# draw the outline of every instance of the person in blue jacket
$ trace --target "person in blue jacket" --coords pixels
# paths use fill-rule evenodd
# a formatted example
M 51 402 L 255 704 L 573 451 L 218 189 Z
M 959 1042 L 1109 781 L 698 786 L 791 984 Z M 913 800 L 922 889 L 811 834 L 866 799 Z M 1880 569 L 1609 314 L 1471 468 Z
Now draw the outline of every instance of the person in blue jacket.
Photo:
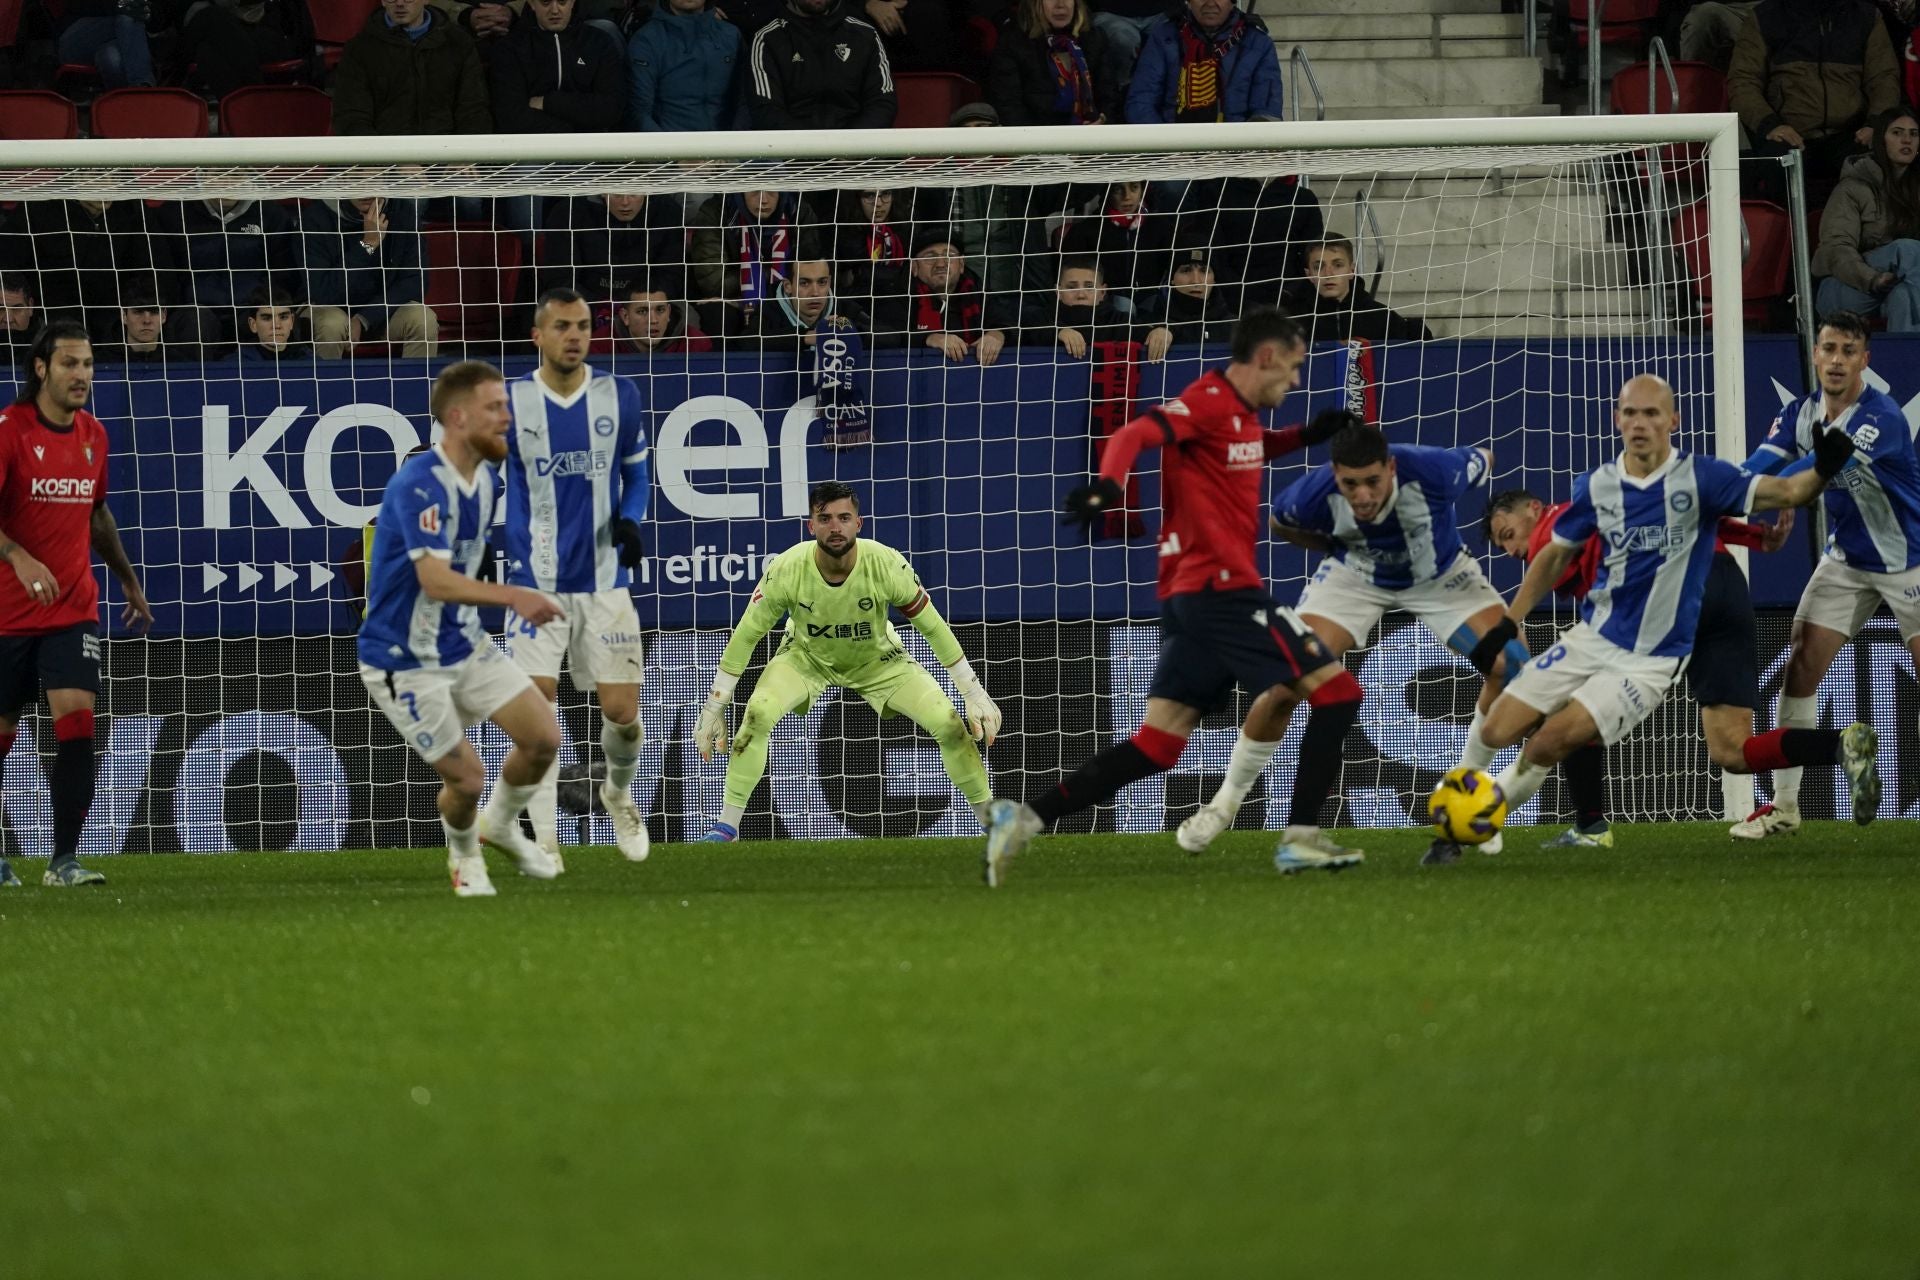
M 1129 123 L 1197 123 L 1242 122 L 1261 117 L 1280 119 L 1283 115 L 1282 81 L 1276 49 L 1261 20 L 1236 8 L 1233 0 L 1191 0 L 1146 31 L 1125 103 Z
M 743 62 L 743 40 L 739 29 L 708 7 L 708 0 L 668 0 L 631 37 L 628 46 L 630 83 L 627 124 L 634 131 L 712 131 L 739 127 L 743 108 L 740 79 Z

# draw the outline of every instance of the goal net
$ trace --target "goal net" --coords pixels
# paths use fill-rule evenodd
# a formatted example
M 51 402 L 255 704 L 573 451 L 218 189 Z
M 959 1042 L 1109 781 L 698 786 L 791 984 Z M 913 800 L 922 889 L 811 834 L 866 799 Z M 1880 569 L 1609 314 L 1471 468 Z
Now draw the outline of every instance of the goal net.
M 1240 308 L 1278 302 L 1314 325 L 1304 380 L 1276 422 L 1350 405 L 1402 442 L 1492 449 L 1491 492 L 1524 487 L 1551 503 L 1616 450 L 1610 405 L 1627 376 L 1653 370 L 1678 388 L 1685 447 L 1745 456 L 1731 117 L 1662 118 L 898 131 L 868 134 L 22 143 L 0 158 L 7 282 L 44 314 L 83 318 L 100 355 L 91 404 L 111 435 L 111 505 L 159 618 L 151 637 L 125 635 L 108 584 L 102 777 L 87 852 L 437 845 L 433 778 L 367 702 L 354 659 L 364 532 L 399 461 L 430 438 L 426 391 L 440 366 L 467 355 L 526 372 L 534 299 L 554 286 L 584 294 L 597 325 L 589 363 L 634 381 L 646 402 L 654 487 L 636 599 L 647 641 L 639 799 L 656 839 L 696 838 L 720 808 L 724 761 L 702 763 L 690 744 L 694 715 L 765 558 L 803 538 L 808 486 L 840 478 L 860 492 L 868 535 L 907 554 L 1007 717 L 988 762 L 997 794 L 1025 794 L 1138 725 L 1155 654 L 1157 477 L 1147 472 L 1103 540 L 1090 544 L 1057 524 L 1060 495 L 1086 475 L 1104 435 L 1219 362 Z M 743 836 L 965 835 L 978 829 L 927 738 L 849 693 L 834 692 L 778 728 Z M 1460 751 L 1477 683 L 1467 666 L 1409 618 L 1394 615 L 1348 659 L 1368 692 L 1329 823 L 1403 826 Z M 1627 819 L 1717 816 L 1726 805 L 1687 701 L 1676 697 L 1612 758 L 1613 805 Z M 1244 700 L 1209 717 L 1174 773 L 1132 787 L 1078 829 L 1166 831 L 1209 795 L 1223 774 Z M 47 851 L 42 723 L 29 716 L 3 772 L 10 849 Z M 572 778 L 600 775 L 598 718 L 582 691 L 562 682 L 563 764 Z M 611 843 L 609 820 L 579 783 L 563 787 L 562 842 Z M 1282 823 L 1299 722 L 1240 822 Z M 1478 493 L 1459 512 L 1469 548 L 1507 590 L 1520 572 L 1488 542 Z M 1313 564 L 1278 543 L 1261 550 L 1277 598 L 1292 602 Z M 1552 786 L 1514 820 L 1557 820 L 1563 800 Z M 1573 615 L 1563 602 L 1533 627 L 1535 650 Z M 492 774 L 507 744 L 484 727 L 472 733 Z M 1272 467 L 1274 492 L 1319 460 L 1307 455 Z M 919 636 L 900 624 L 910 654 L 931 661 Z

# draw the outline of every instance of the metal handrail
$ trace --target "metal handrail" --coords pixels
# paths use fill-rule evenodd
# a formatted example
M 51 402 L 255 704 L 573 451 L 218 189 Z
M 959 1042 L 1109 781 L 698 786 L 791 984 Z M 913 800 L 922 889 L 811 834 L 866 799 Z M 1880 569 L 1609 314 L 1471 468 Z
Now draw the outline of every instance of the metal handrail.
M 1291 99 L 1289 113 L 1291 119 L 1298 121 L 1303 118 L 1300 111 L 1300 84 L 1303 76 L 1314 97 L 1316 110 L 1314 120 L 1322 122 L 1326 120 L 1326 102 L 1304 46 L 1295 44 L 1289 54 L 1289 81 L 1288 88 Z
M 1655 36 L 1650 42 L 1648 50 L 1649 73 L 1648 84 L 1648 115 L 1660 114 L 1657 103 L 1657 81 L 1653 73 L 1664 68 L 1674 112 L 1680 111 L 1680 93 L 1676 74 L 1662 38 Z
M 1524 9 L 1525 28 L 1523 34 L 1525 55 L 1531 58 L 1537 56 L 1537 0 L 1525 0 Z
M 1653 323 L 1659 327 L 1667 322 L 1666 271 L 1671 250 L 1666 214 L 1664 147 L 1654 146 L 1648 149 L 1649 197 L 1648 201 L 1650 282 L 1653 305 Z M 1658 73 L 1663 67 L 1670 91 L 1670 100 L 1676 112 L 1679 107 L 1679 90 L 1676 76 L 1662 39 L 1656 35 L 1649 43 L 1648 115 L 1660 115 L 1657 97 Z
M 1376 263 L 1374 272 L 1368 287 L 1369 292 L 1377 295 L 1384 271 L 1386 243 L 1376 212 L 1364 193 L 1356 192 L 1354 196 L 1356 235 L 1363 249 L 1370 240 L 1376 247 Z
M 1600 33 L 1604 25 L 1604 12 L 1607 0 L 1589 0 L 1586 25 L 1589 92 L 1589 114 L 1596 116 L 1603 114 L 1601 92 L 1601 42 Z

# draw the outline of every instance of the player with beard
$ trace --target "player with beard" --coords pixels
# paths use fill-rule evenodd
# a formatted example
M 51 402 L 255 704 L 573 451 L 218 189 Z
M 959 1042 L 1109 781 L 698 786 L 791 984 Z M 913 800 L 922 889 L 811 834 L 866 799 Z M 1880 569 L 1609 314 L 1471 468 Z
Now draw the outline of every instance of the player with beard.
M 79 841 L 95 790 L 94 708 L 100 685 L 99 592 L 88 549 L 97 551 L 126 594 L 122 625 L 144 629 L 154 618 L 106 505 L 107 441 L 103 425 L 85 409 L 93 379 L 93 353 L 86 329 L 75 320 L 55 320 L 37 335 L 29 351 L 20 397 L 0 415 L 0 551 L 13 573 L 0 575 L 0 759 L 13 747 L 20 713 L 44 690 L 58 748 L 47 786 L 52 812 L 54 845 L 44 884 L 64 888 L 104 883 L 105 877 L 77 862 Z M 0 857 L 0 888 L 22 883 Z
M 431 414 L 444 428 L 440 443 L 404 462 L 386 488 L 375 529 L 368 579 L 368 607 L 358 640 L 359 671 L 372 699 L 405 741 L 443 780 L 437 803 L 448 842 L 448 866 L 457 897 L 481 897 L 495 894 L 479 845 L 490 844 L 510 855 L 523 875 L 551 880 L 560 873 L 557 861 L 519 831 L 518 816 L 557 755 L 560 734 L 552 707 L 482 629 L 476 606 L 503 607 L 535 627 L 565 617 L 561 605 L 534 589 L 477 580 L 497 497 L 492 464 L 507 457 L 508 397 L 502 374 L 487 364 L 469 361 L 442 370 L 431 393 Z M 463 731 L 484 719 L 498 725 L 513 742 L 485 812 L 477 811 L 485 783 L 484 765 Z
M 992 795 L 985 765 L 968 734 L 991 747 L 1003 719 L 905 557 L 891 548 L 859 537 L 863 524 L 855 492 L 845 483 L 827 480 L 809 494 L 809 540 L 772 557 L 724 651 L 710 693 L 697 719 L 694 738 L 703 760 L 728 750 L 726 709 L 756 645 L 784 616 L 788 621 L 778 648 L 761 674 L 731 745 L 722 811 L 704 840 L 724 843 L 737 839 L 743 811 L 766 768 L 770 730 L 788 713 L 804 713 L 830 686 L 848 689 L 864 698 L 880 716 L 905 715 L 936 738 L 948 775 L 983 820 Z M 887 613 L 891 607 L 912 623 L 947 670 L 966 707 L 964 725 L 947 692 L 907 654 Z

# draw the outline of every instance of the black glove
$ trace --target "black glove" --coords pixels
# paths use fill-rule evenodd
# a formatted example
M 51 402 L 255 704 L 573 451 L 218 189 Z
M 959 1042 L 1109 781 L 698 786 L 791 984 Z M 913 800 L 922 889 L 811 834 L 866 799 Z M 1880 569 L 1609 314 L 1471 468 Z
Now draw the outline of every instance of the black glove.
M 638 568 L 645 554 L 645 546 L 639 525 L 633 520 L 618 516 L 610 524 L 611 539 L 618 549 L 618 559 L 621 564 L 630 569 Z
M 1090 483 L 1075 488 L 1066 495 L 1063 505 L 1063 523 L 1091 529 L 1110 511 L 1119 509 L 1124 500 L 1124 491 L 1118 483 L 1106 477 L 1098 477 Z
M 1814 469 L 1822 478 L 1830 480 L 1840 472 L 1852 458 L 1855 446 L 1844 429 L 1837 427 L 1830 427 L 1821 431 L 1816 437 L 1814 443 Z
M 1469 661 L 1477 671 L 1484 675 L 1489 673 L 1509 642 L 1518 639 L 1518 627 L 1510 617 L 1504 617 L 1481 637 L 1467 656 Z
M 1364 419 L 1350 410 L 1342 409 L 1323 410 L 1302 428 L 1302 443 L 1308 445 L 1322 444 L 1345 428 L 1365 426 Z

